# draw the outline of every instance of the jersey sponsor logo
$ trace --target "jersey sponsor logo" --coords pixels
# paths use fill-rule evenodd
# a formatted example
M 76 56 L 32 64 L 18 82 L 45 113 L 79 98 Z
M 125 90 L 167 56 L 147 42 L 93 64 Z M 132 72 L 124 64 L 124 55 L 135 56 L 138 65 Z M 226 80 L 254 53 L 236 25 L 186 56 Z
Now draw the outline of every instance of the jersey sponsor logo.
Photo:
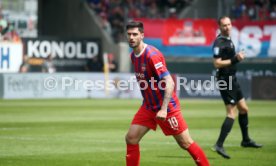
M 214 47 L 214 51 L 213 49 L 214 52 L 214 55 L 219 55 L 219 47 Z
M 142 73 L 135 73 L 135 76 L 139 79 L 144 79 L 145 77 L 146 76 Z
M 158 69 L 162 67 L 163 67 L 163 66 L 162 62 L 159 62 L 154 65 L 156 69 Z

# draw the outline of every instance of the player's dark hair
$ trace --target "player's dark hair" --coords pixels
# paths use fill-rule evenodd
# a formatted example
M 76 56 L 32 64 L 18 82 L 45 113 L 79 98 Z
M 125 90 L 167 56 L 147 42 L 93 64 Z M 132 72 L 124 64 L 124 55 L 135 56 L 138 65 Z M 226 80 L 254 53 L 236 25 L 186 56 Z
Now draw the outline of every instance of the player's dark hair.
M 138 28 L 138 30 L 142 33 L 144 33 L 144 27 L 142 22 L 136 21 L 131 21 L 127 23 L 126 28 L 127 30 L 131 28 Z
M 230 18 L 229 16 L 222 16 L 220 17 L 219 17 L 217 21 L 218 25 L 221 25 L 221 20 L 227 18 L 231 19 Z

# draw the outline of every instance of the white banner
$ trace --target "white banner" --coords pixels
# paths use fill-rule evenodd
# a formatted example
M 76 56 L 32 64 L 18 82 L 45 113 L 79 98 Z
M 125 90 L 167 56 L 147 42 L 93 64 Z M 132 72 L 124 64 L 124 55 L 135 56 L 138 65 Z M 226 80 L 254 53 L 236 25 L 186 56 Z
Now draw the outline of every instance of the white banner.
M 25 73 L 23 74 L 2 74 L 2 80 L 0 79 L 3 91 L 2 97 L 6 99 L 10 99 L 43 98 L 141 98 L 141 95 L 135 76 L 129 73 L 111 73 L 109 76 L 109 80 L 105 80 L 104 73 L 57 73 L 53 74 L 35 73 Z
M 0 73 L 14 73 L 19 71 L 20 66 L 22 63 L 23 48 L 21 43 L 16 43 L 0 42 Z

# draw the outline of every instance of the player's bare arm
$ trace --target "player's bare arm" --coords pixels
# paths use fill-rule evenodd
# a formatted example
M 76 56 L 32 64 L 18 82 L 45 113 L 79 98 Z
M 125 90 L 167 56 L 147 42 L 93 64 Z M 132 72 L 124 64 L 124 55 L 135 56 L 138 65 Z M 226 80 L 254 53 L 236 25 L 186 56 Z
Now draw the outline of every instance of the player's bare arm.
M 213 59 L 213 63 L 216 69 L 217 68 L 221 68 L 232 65 L 234 63 L 236 63 L 242 61 L 245 57 L 245 56 L 244 52 L 240 51 L 242 52 L 237 53 L 235 57 L 232 59 L 222 60 L 222 58 L 215 58 Z
M 166 119 L 167 115 L 167 108 L 169 103 L 171 99 L 174 88 L 175 85 L 173 80 L 171 76 L 169 75 L 164 77 L 163 76 L 163 80 L 164 80 L 166 85 L 165 90 L 163 102 L 161 108 L 158 112 L 156 116 L 158 120 L 159 119 L 164 121 Z

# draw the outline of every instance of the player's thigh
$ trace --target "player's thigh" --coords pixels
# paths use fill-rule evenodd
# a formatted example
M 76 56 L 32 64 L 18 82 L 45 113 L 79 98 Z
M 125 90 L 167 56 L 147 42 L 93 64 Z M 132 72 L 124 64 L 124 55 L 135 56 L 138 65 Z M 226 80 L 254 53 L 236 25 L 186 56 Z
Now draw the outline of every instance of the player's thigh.
M 235 105 L 237 103 L 237 99 L 236 90 L 234 89 L 231 90 L 227 89 L 225 90 L 220 90 L 220 93 L 225 105 L 232 104 L 230 105 Z
M 152 111 L 146 109 L 146 107 L 142 106 L 141 106 L 135 115 L 131 123 L 133 125 L 139 125 L 147 127 L 153 130 L 156 130 L 157 126 L 156 119 L 155 121 L 156 115 L 156 113 Z
M 225 104 L 226 105 L 230 104 L 232 105 L 236 105 L 238 102 L 242 97 L 242 93 L 239 85 L 236 79 L 235 78 L 232 82 L 232 86 L 227 86 L 227 88 L 225 89 L 220 89 L 220 93 L 223 100 Z M 223 80 L 226 81 L 230 81 L 228 80 Z
M 157 120 L 156 120 L 158 124 L 162 130 L 165 135 L 177 135 L 181 133 L 188 128 L 188 126 L 185 121 L 185 120 L 182 115 L 181 111 L 176 111 L 172 112 L 169 112 L 165 121 Z
M 142 138 L 142 137 L 151 129 L 145 126 L 134 124 L 132 124 L 129 129 L 126 136 L 126 142 L 129 144 L 137 144 Z

